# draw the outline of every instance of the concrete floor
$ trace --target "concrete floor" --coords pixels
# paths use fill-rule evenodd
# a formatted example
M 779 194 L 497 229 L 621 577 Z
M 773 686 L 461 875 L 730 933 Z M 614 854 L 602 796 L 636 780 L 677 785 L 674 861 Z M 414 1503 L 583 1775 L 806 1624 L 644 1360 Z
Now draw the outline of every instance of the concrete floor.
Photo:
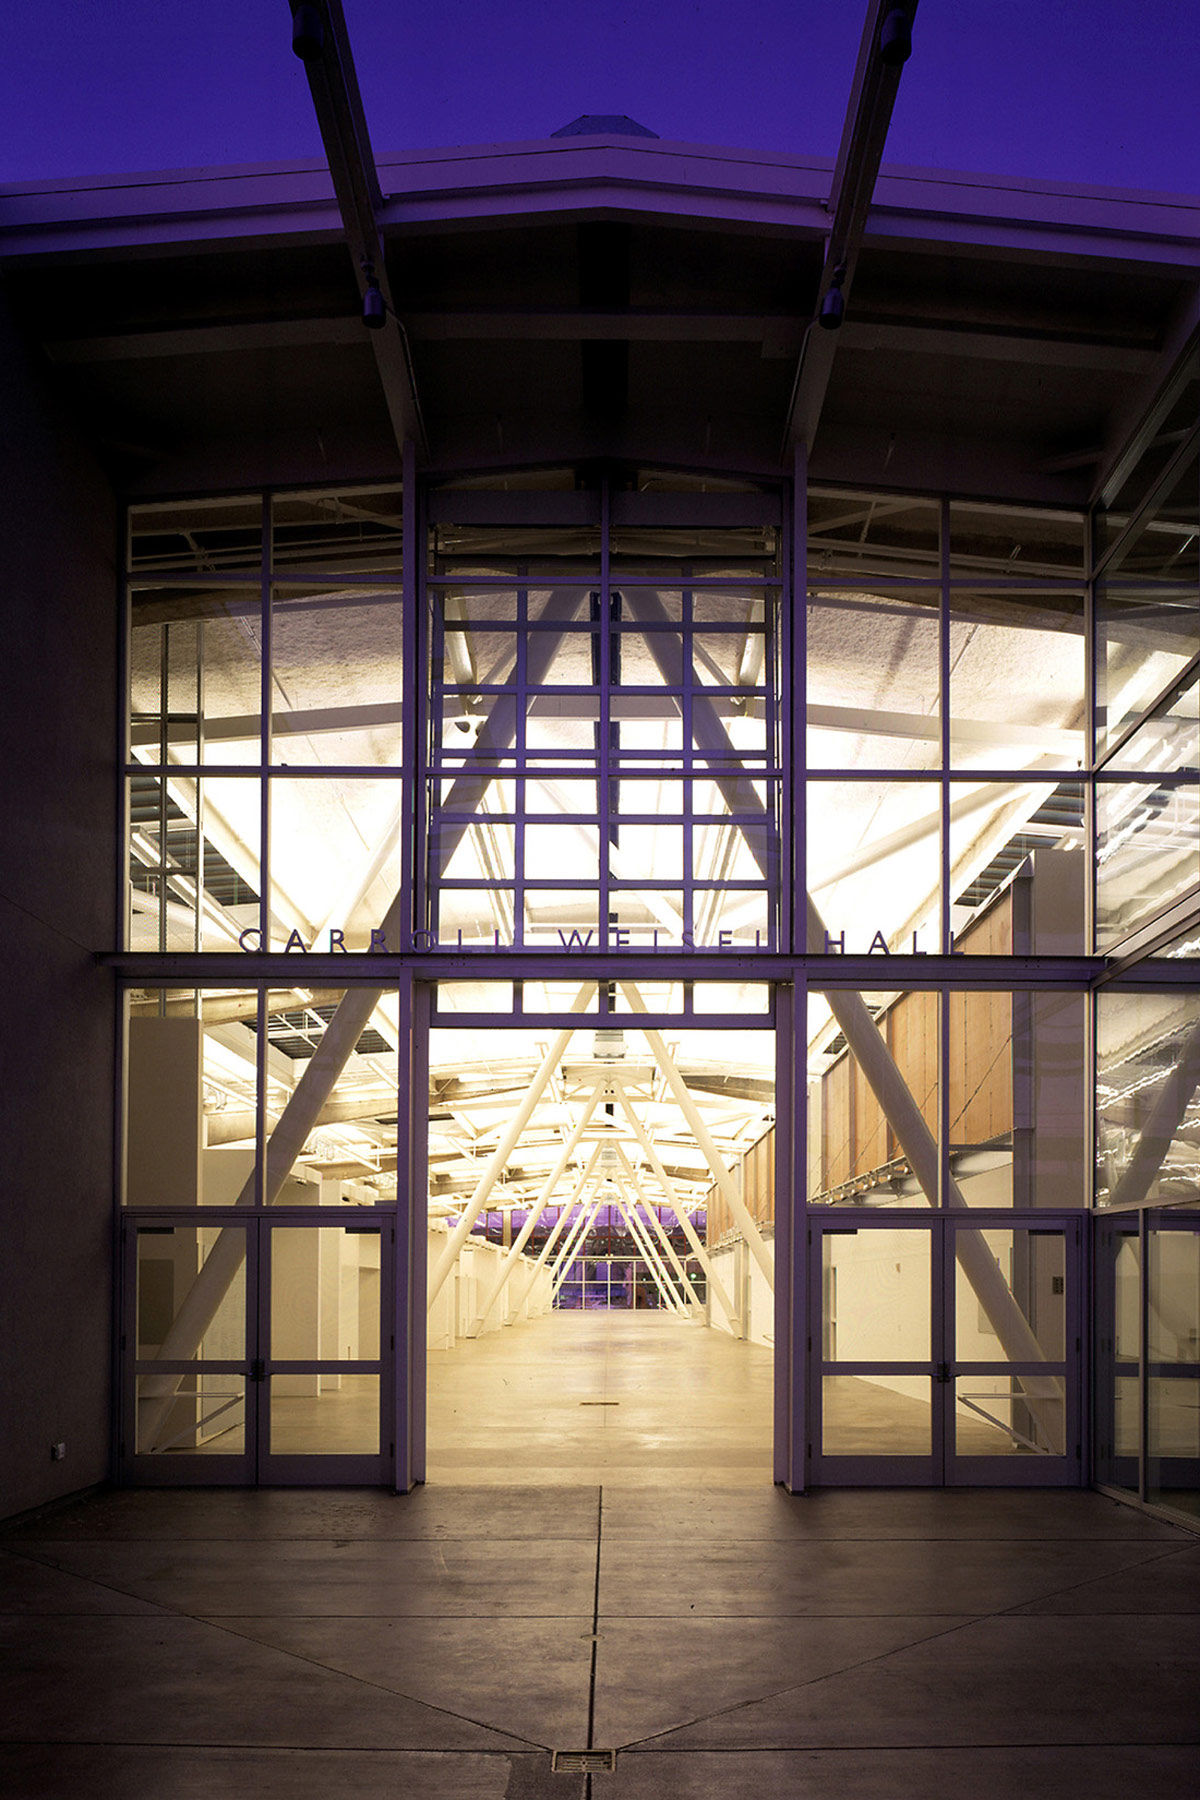
M 0 1790 L 10 1800 L 288 1800 L 583 1799 L 644 1800 L 906 1800 L 907 1795 L 964 1793 L 983 1800 L 1194 1800 L 1200 1781 L 1200 1539 L 1093 1494 L 1073 1492 L 858 1490 L 789 1498 L 757 1472 L 767 1383 L 743 1347 L 656 1319 L 621 1352 L 622 1328 L 591 1325 L 592 1353 L 536 1373 L 524 1365 L 519 1332 L 504 1333 L 500 1391 L 514 1389 L 509 1420 L 482 1421 L 470 1403 L 441 1445 L 441 1478 L 406 1497 L 370 1489 L 118 1491 L 66 1505 L 0 1534 Z M 551 1774 L 551 1750 L 617 1749 L 617 1771 L 586 1777 Z M 645 1365 L 649 1340 L 672 1402 L 667 1419 L 649 1417 Z M 520 1483 L 493 1481 L 505 1438 L 528 1458 Z M 705 1406 L 720 1395 L 731 1440 L 723 1444 Z M 468 1377 L 477 1345 L 455 1353 Z M 744 1382 L 745 1420 L 728 1400 Z M 618 1409 L 580 1404 L 619 1397 Z
M 558 1312 L 428 1355 L 428 1481 L 467 1484 L 619 1483 L 640 1486 L 749 1486 L 772 1481 L 772 1352 L 657 1311 Z

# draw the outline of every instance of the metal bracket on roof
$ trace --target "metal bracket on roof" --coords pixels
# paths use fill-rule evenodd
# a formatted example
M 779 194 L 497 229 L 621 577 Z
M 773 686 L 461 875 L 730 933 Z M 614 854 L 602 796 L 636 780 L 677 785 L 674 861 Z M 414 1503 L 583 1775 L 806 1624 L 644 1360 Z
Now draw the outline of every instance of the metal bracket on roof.
M 360 295 L 365 302 L 368 287 L 377 287 L 387 310 L 382 328 L 367 333 L 376 361 L 397 445 L 402 449 L 405 439 L 413 439 L 424 451 L 427 445 L 407 338 L 394 306 L 378 219 L 382 198 L 375 160 L 370 143 L 341 0 L 319 0 L 319 4 L 302 6 L 302 0 L 289 0 L 293 19 L 299 10 L 318 15 L 324 28 L 303 61 Z
M 839 289 L 843 305 L 848 300 L 901 75 L 902 63 L 886 57 L 881 46 L 885 28 L 896 13 L 905 13 L 911 27 L 918 0 L 869 0 L 841 141 L 827 205 L 831 223 L 812 318 L 801 347 L 788 408 L 783 447 L 784 455 L 799 441 L 811 446 L 816 433 L 832 369 L 837 340 L 837 329 L 815 329 L 831 289 Z

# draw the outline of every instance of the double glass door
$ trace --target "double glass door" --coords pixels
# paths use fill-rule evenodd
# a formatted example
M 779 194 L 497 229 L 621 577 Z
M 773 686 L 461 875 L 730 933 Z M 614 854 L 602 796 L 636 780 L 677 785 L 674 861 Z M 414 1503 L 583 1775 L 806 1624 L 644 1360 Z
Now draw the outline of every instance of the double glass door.
M 139 1210 L 123 1216 L 124 1317 L 120 1461 L 125 1477 L 143 1484 L 386 1483 L 393 1471 L 392 1394 L 394 1215 L 346 1207 L 272 1209 L 269 1219 L 227 1207 L 176 1213 Z
M 1017 1222 L 1010 1213 L 931 1214 L 890 1209 L 881 1216 L 864 1216 L 863 1209 L 809 1212 L 810 1304 L 809 1480 L 814 1484 L 1011 1485 L 1076 1484 L 1081 1479 L 1079 1221 L 1076 1216 L 1046 1214 Z

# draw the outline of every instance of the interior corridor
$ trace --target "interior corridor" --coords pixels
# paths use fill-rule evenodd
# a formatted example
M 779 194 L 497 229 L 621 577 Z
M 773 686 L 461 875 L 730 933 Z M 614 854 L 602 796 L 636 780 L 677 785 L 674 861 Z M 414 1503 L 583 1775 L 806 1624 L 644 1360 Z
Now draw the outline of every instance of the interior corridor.
M 0 1633 L 7 1673 L 0 1700 L 0 1785 L 10 1800 L 83 1793 L 95 1800 L 322 1800 L 349 1793 L 361 1800 L 582 1800 L 589 1778 L 551 1773 L 551 1751 L 616 1750 L 616 1771 L 589 1777 L 594 1800 L 765 1800 L 772 1796 L 874 1800 L 929 1793 L 1025 1800 L 1185 1800 L 1200 1779 L 1200 1544 L 1193 1535 L 1085 1491 L 831 1491 L 797 1499 L 766 1483 L 736 1490 L 681 1481 L 653 1492 L 625 1482 L 544 1487 L 433 1485 L 400 1497 L 377 1490 L 118 1490 L 49 1511 L 0 1539 Z
M 627 1486 L 746 1486 L 772 1480 L 772 1351 L 658 1310 L 555 1311 L 476 1340 L 462 1340 L 453 1350 L 429 1351 L 428 1478 L 431 1483 L 484 1484 L 620 1483 Z

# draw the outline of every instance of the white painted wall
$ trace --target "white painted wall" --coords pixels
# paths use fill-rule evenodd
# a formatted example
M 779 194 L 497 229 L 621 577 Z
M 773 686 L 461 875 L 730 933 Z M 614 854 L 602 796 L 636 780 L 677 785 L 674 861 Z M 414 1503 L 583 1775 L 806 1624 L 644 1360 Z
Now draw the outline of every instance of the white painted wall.
M 709 1253 L 714 1269 L 736 1307 L 742 1307 L 744 1329 L 736 1332 L 715 1293 L 709 1291 L 708 1320 L 711 1327 L 767 1347 L 774 1344 L 774 1295 L 763 1273 L 749 1253 L 744 1240 L 739 1239 Z M 772 1242 L 771 1227 L 766 1227 L 763 1234 L 768 1243 Z
M 461 1250 L 454 1270 L 429 1310 L 427 1329 L 429 1349 L 450 1349 L 467 1338 L 483 1301 L 493 1285 L 507 1251 L 502 1247 L 477 1239 L 468 1239 Z M 544 1314 L 551 1309 L 551 1278 L 548 1265 L 538 1270 L 528 1295 L 524 1295 L 535 1259 L 522 1254 L 495 1306 L 491 1308 L 480 1336 Z M 437 1266 L 449 1229 L 443 1220 L 430 1222 L 428 1240 L 428 1266 L 431 1271 Z

